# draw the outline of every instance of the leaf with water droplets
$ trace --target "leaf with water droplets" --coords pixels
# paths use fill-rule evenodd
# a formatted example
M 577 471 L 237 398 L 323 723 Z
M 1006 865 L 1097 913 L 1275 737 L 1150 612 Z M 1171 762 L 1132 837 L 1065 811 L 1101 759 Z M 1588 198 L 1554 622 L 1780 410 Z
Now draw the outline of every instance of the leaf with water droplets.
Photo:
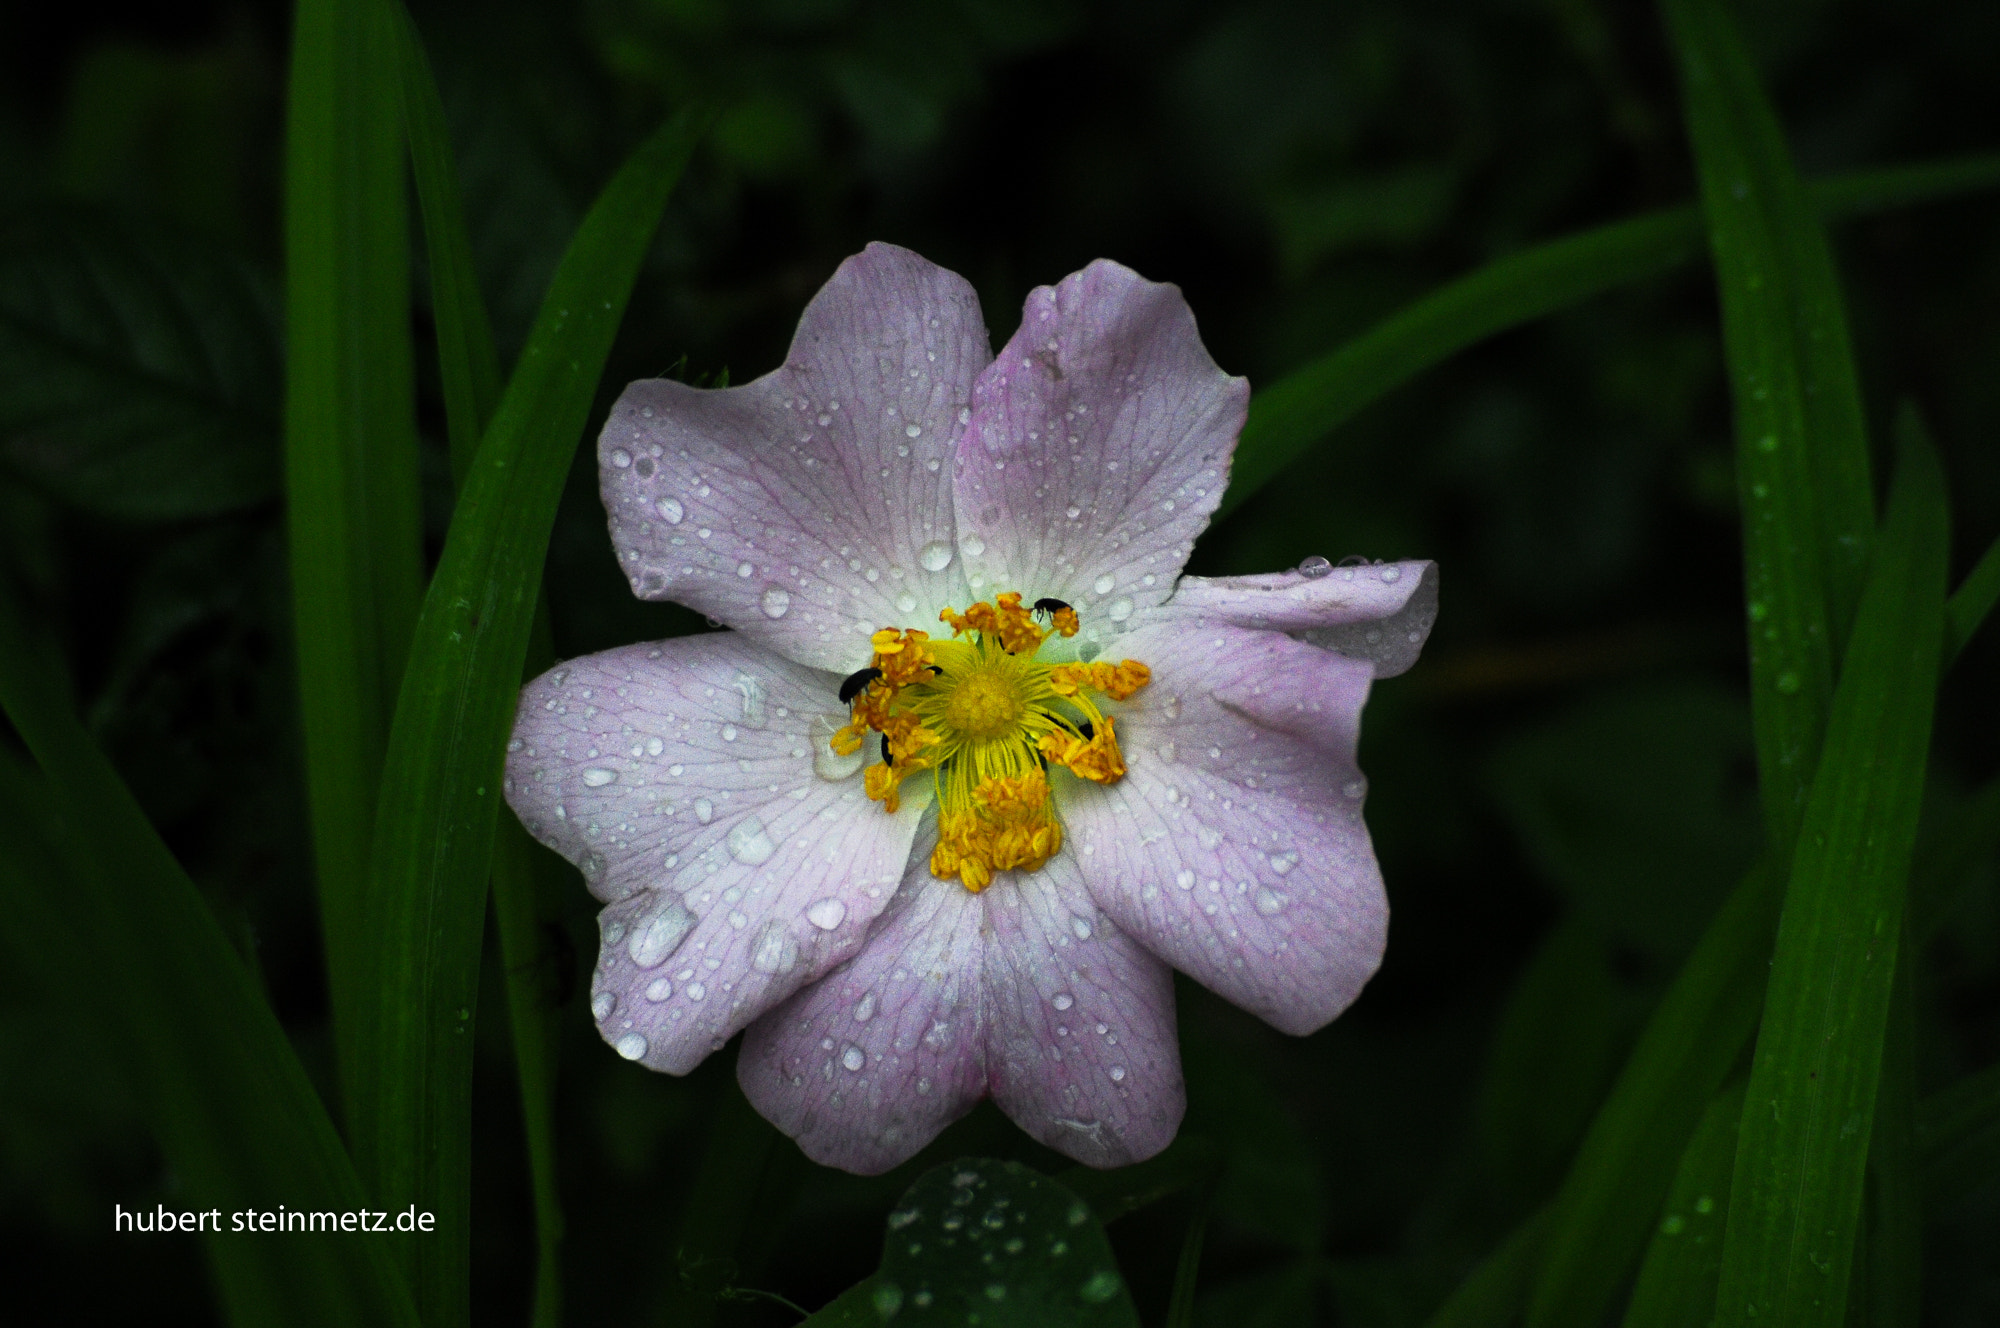
M 1101 1224 L 1088 1205 L 1059 1183 L 1016 1163 L 972 1158 L 934 1168 L 909 1188 L 887 1218 L 881 1269 L 808 1319 L 804 1328 L 979 1324 L 988 1328 L 1135 1328 L 1139 1320 Z

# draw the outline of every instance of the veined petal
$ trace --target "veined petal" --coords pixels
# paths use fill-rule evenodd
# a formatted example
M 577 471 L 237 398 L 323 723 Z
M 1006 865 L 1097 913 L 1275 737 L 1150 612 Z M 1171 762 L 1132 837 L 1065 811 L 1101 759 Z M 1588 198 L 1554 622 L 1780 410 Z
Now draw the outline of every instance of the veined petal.
M 1312 1033 L 1350 1004 L 1380 962 L 1387 931 L 1387 901 L 1361 809 L 1365 784 L 1354 760 L 1360 712 L 1369 690 L 1372 665 L 1284 637 L 1213 622 L 1143 628 L 1120 644 L 1152 665 L 1153 682 L 1117 715 L 1129 774 L 1115 786 L 1066 785 L 1060 809 L 1085 885 L 1115 924 L 1176 968 L 1289 1034 Z
M 525 688 L 507 761 L 506 795 L 530 832 L 580 867 L 593 894 L 611 904 L 600 917 L 602 945 L 592 984 L 593 1011 L 605 1036 L 621 1053 L 659 1069 L 682 1074 L 769 1007 L 853 954 L 900 880 L 921 811 L 921 797 L 892 817 L 864 797 L 859 761 L 841 762 L 819 752 L 833 723 L 835 677 L 788 662 L 731 632 L 618 649 L 561 665 Z
M 1083 884 L 1074 856 L 1064 852 L 1033 873 L 1009 873 L 984 894 L 989 942 L 984 949 L 985 1025 L 991 1091 L 997 1103 L 1022 1129 L 1052 1148 L 1095 1168 L 1122 1166 L 1149 1158 L 1172 1141 L 1185 1108 L 1170 970 L 1101 913 Z
M 807 307 L 783 367 L 741 387 L 703 391 L 669 380 L 636 381 L 615 404 L 598 442 L 601 482 L 614 550 L 637 596 L 686 603 L 798 662 L 845 673 L 867 663 L 869 634 L 888 623 L 934 623 L 940 607 L 966 601 L 951 501 L 953 443 L 971 399 L 973 381 L 991 358 L 975 294 L 965 280 L 901 248 L 873 243 L 843 265 Z
M 1323 561 L 1313 575 L 1299 571 L 1218 578 L 1182 577 L 1172 599 L 1158 611 L 1157 621 L 1221 620 L 1236 626 L 1281 631 L 1348 656 L 1372 662 L 1377 679 L 1401 674 L 1414 664 L 1437 616 L 1438 572 L 1435 562 L 1406 561 L 1386 564 L 1327 566 Z
M 986 1095 L 987 1079 L 980 1025 L 983 908 L 980 897 L 931 876 L 926 865 L 935 831 L 925 831 L 894 902 L 878 921 L 865 946 L 848 964 L 764 1016 L 746 1034 L 738 1062 L 738 1079 L 751 1104 L 817 1162 L 862 1174 L 879 1174 L 906 1160 Z
M 959 528 L 972 587 L 1019 588 L 1029 600 L 1051 596 L 1075 605 L 1089 633 L 1113 633 L 1168 597 L 1197 535 L 1204 529 L 1226 486 L 1229 458 L 1247 410 L 1248 382 L 1223 373 L 1206 351 L 1179 288 L 1145 280 L 1119 264 L 1101 259 L 1056 285 L 1030 293 L 1020 329 L 974 387 L 972 423 L 958 442 L 956 496 Z

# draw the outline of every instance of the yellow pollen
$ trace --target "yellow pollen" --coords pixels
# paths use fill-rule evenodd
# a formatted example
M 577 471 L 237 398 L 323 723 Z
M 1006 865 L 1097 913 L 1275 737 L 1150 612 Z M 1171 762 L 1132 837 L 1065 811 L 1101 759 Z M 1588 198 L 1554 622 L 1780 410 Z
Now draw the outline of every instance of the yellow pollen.
M 866 769 L 865 792 L 889 812 L 898 811 L 902 781 L 929 770 L 938 802 L 938 841 L 929 865 L 933 874 L 977 892 L 989 887 L 997 870 L 1036 871 L 1061 849 L 1063 835 L 1052 799 L 1050 765 L 1099 784 L 1114 783 L 1126 774 L 1113 719 L 1099 707 L 1096 697 L 1124 701 L 1149 682 L 1151 672 L 1139 661 L 1038 662 L 1036 656 L 1050 636 L 1072 637 L 1080 629 L 1074 609 L 1042 600 L 1046 632 L 1017 592 L 1006 592 L 959 613 L 947 607 L 939 618 L 952 629 L 952 640 L 934 640 L 918 629 L 884 628 L 873 634 L 870 668 L 879 672 L 854 698 L 849 722 L 829 740 L 834 752 L 850 756 L 879 733 L 886 758 Z

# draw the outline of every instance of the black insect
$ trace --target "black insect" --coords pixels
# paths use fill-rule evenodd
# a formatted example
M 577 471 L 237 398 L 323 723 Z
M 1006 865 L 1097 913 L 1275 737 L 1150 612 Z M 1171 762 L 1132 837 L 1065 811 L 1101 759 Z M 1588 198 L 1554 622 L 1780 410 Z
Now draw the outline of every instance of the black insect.
M 1094 727 L 1089 720 L 1079 721 L 1077 727 L 1082 737 L 1087 740 L 1094 740 Z
M 894 760 L 887 734 L 882 734 L 880 741 L 880 746 L 884 766 L 893 766 Z
M 882 676 L 882 670 L 870 667 L 859 670 L 845 678 L 841 684 L 838 693 L 840 703 L 849 704 L 874 681 Z
M 1036 601 L 1032 606 L 1032 613 L 1052 618 L 1059 612 L 1072 608 L 1068 603 L 1052 597 L 1044 597 Z

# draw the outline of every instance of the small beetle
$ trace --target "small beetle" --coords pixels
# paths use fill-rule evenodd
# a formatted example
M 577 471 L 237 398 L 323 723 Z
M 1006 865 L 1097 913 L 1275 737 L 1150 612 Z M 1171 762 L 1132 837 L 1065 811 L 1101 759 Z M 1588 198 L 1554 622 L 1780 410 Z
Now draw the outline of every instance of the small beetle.
M 868 667 L 857 671 L 844 679 L 839 688 L 838 696 L 841 703 L 849 704 L 874 681 L 882 676 L 882 672 L 879 668 Z

